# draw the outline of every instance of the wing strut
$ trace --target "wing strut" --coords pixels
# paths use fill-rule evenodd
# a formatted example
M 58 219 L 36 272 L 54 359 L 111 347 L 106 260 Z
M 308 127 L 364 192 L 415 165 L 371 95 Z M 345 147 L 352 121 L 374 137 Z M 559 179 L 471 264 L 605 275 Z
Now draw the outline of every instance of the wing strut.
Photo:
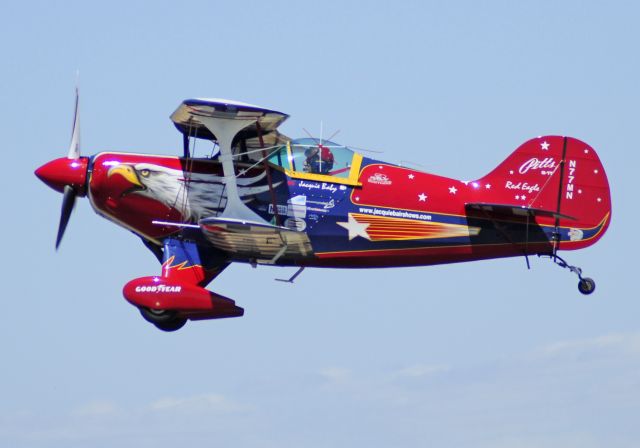
M 266 173 L 269 187 L 274 214 L 275 222 L 276 226 L 282 226 L 281 220 L 278 212 L 277 205 L 277 200 L 275 191 L 273 187 L 271 172 L 271 170 L 267 161 L 268 156 L 265 147 L 263 136 L 262 129 L 259 122 L 256 122 L 256 126 L 258 135 L 259 143 L 262 150 L 263 165 Z
M 183 157 L 186 159 L 190 158 L 189 141 L 189 136 L 186 132 L 182 134 L 183 138 Z
M 246 206 L 240 198 L 238 190 L 232 151 L 232 144 L 236 135 L 245 128 L 257 122 L 257 118 L 231 118 L 213 117 L 201 115 L 197 118 L 217 139 L 220 151 L 219 158 L 222 164 L 227 195 L 227 202 L 225 208 L 220 217 L 235 219 L 257 223 L 268 224 L 265 220 Z

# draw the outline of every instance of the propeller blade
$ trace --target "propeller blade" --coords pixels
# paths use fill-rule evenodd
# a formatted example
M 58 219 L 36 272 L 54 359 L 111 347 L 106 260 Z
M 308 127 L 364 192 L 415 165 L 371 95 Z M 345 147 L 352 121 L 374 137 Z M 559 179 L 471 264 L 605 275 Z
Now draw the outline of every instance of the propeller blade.
M 80 127 L 79 104 L 79 90 L 76 86 L 76 92 L 75 107 L 72 134 L 69 150 L 67 157 L 70 159 L 80 159 Z
M 64 188 L 64 192 L 59 225 L 55 248 L 58 249 L 68 223 L 75 204 L 76 194 L 75 190 L 71 186 L 67 185 Z

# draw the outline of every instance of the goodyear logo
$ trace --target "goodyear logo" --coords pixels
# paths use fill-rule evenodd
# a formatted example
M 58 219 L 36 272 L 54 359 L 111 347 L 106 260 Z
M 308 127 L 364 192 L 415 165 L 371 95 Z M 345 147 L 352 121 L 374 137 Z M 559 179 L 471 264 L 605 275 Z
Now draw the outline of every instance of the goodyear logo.
M 181 286 L 156 285 L 150 286 L 138 286 L 135 288 L 135 292 L 150 293 L 176 293 L 181 292 Z

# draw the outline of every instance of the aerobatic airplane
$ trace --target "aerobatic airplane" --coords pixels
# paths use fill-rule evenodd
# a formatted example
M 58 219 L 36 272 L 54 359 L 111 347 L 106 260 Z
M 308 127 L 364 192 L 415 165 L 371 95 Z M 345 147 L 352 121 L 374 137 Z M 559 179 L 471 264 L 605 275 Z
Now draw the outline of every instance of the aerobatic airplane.
M 291 139 L 277 131 L 289 115 L 245 103 L 220 99 L 191 99 L 183 101 L 170 118 L 183 136 L 182 157 L 113 152 L 102 152 L 89 157 L 80 156 L 78 95 L 70 150 L 66 157 L 49 161 L 34 172 L 48 186 L 64 194 L 56 249 L 60 243 L 77 196 L 88 198 L 96 213 L 136 234 L 161 263 L 160 273 L 130 281 L 124 287 L 123 296 L 140 311 L 143 317 L 163 331 L 176 331 L 188 321 L 242 316 L 244 312 L 234 301 L 204 288 L 232 262 L 298 267 L 290 282 L 306 267 L 356 268 L 418 266 L 522 256 L 547 256 L 558 265 L 577 274 L 582 294 L 592 294 L 596 284 L 558 255 L 558 251 L 587 248 L 601 238 L 611 221 L 611 199 L 606 173 L 594 149 L 578 139 L 560 136 L 541 136 L 525 142 L 490 173 L 473 181 L 456 180 L 368 158 L 348 147 L 314 138 Z M 194 157 L 191 145 L 198 139 L 213 141 L 213 151 L 206 157 Z

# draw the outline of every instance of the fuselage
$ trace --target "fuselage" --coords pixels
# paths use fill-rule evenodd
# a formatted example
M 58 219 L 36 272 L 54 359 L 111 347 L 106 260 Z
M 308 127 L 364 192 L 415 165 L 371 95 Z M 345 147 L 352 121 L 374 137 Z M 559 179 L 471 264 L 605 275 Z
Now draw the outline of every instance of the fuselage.
M 476 181 L 466 182 L 377 161 L 363 157 L 355 185 L 291 176 L 277 166 L 269 165 L 269 177 L 263 165 L 237 163 L 239 193 L 244 203 L 269 223 L 307 233 L 314 252 L 304 257 L 283 258 L 276 264 L 333 267 L 383 267 L 423 265 L 522 255 L 524 241 L 512 241 L 489 219 L 469 216 L 468 203 L 499 202 L 501 196 L 494 194 L 498 186 Z M 225 184 L 221 164 L 216 160 L 123 153 L 103 152 L 90 158 L 86 194 L 97 213 L 158 245 L 166 238 L 178 235 L 184 228 L 168 223 L 197 225 L 200 219 L 219 214 L 226 207 Z M 540 239 L 526 242 L 529 253 L 546 253 L 551 249 L 548 242 L 554 223 L 552 218 L 538 218 L 543 232 Z M 513 222 L 509 234 L 517 234 L 523 223 Z M 238 259 L 229 253 L 230 260 L 250 262 L 251 258 Z

